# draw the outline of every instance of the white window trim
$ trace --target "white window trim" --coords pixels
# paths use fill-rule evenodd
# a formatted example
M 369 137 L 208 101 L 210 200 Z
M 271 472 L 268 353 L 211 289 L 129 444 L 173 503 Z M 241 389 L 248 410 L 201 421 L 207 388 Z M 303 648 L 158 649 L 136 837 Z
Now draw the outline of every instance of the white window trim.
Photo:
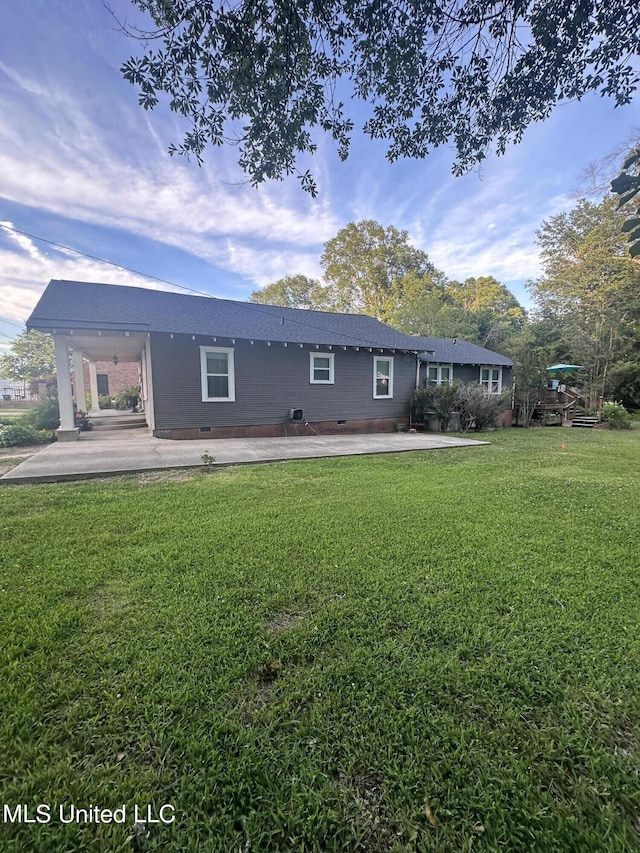
M 502 382 L 503 376 L 502 367 L 497 365 L 481 365 L 479 372 L 479 380 L 481 385 L 483 385 L 489 393 L 493 393 L 497 395 L 501 394 L 503 389 Z M 490 388 L 493 381 L 490 376 L 488 384 L 482 380 L 482 370 L 487 370 L 491 371 L 496 370 L 498 371 L 498 390 L 495 392 L 491 392 Z
M 389 356 L 374 356 L 373 361 L 373 398 L 387 400 L 393 398 L 394 388 L 394 358 Z M 378 361 L 389 361 L 389 394 L 385 395 L 380 395 L 376 393 L 377 387 L 377 365 Z
M 235 382 L 234 359 L 234 349 L 230 348 L 209 346 L 200 346 L 201 370 L 201 378 L 202 402 L 235 402 Z M 208 397 L 207 366 L 207 353 L 227 353 L 229 397 Z
M 453 383 L 453 364 L 426 362 L 426 370 L 425 381 L 427 387 L 436 387 L 430 384 L 429 377 L 429 368 L 437 368 L 437 376 L 436 385 L 439 386 L 442 384 L 442 368 L 449 368 L 449 383 Z
M 334 377 L 334 361 L 335 355 L 334 353 L 310 352 L 310 384 L 335 384 Z M 315 358 L 320 358 L 329 359 L 329 380 L 319 380 L 314 378 L 314 362 Z

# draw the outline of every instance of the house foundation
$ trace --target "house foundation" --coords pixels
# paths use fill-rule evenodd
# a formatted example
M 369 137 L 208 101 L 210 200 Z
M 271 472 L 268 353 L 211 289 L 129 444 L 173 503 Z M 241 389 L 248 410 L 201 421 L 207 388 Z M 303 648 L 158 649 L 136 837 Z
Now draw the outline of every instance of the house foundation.
M 154 437 L 177 440 L 276 437 L 298 437 L 317 435 L 365 434 L 391 432 L 408 429 L 408 417 L 395 418 L 335 421 L 326 421 L 310 423 L 299 423 L 289 422 L 278 424 L 267 424 L 238 426 L 162 429 L 154 431 Z

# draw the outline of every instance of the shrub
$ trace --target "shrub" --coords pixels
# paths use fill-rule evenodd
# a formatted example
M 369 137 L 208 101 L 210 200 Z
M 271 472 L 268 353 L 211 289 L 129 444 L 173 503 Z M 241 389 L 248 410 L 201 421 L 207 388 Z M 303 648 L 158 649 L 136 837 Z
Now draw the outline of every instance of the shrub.
M 633 362 L 627 362 L 616 365 L 612 371 L 611 378 L 613 393 L 618 401 L 629 411 L 636 411 L 640 410 L 640 364 Z
M 99 409 L 111 409 L 113 406 L 112 398 L 109 396 L 99 396 Z
M 464 432 L 474 429 L 479 431 L 495 426 L 498 418 L 505 405 L 508 392 L 500 396 L 489 393 L 481 384 L 469 383 L 460 386 L 459 393 L 460 400 L 459 405 L 461 416 L 461 427 Z
M 21 424 L 34 430 L 48 430 L 52 432 L 58 428 L 60 421 L 58 400 L 54 395 L 43 400 L 25 414 L 21 419 Z
M 17 425 L 0 426 L 0 447 L 26 446 L 41 443 L 41 436 L 34 430 L 28 427 Z
M 498 396 L 490 393 L 479 383 L 455 383 L 431 386 L 415 391 L 411 401 L 412 417 L 417 422 L 424 422 L 431 412 L 439 419 L 441 431 L 446 429 L 453 412 L 460 412 L 461 427 L 465 432 L 471 429 L 481 430 L 495 426 L 498 418 L 510 399 L 510 390 L 506 390 L 502 395 Z
M 207 450 L 201 455 L 201 459 L 205 470 L 209 472 L 213 471 L 213 466 L 215 462 L 215 457 L 211 455 Z
M 450 420 L 452 413 L 458 409 L 460 404 L 460 383 L 447 383 L 437 386 L 428 386 L 422 390 L 423 408 L 423 416 L 431 411 L 435 415 L 439 422 L 439 427 L 441 431 L 446 430 Z
M 604 404 L 602 415 L 604 421 L 608 424 L 611 429 L 631 429 L 631 418 L 625 407 L 620 402 L 608 402 Z

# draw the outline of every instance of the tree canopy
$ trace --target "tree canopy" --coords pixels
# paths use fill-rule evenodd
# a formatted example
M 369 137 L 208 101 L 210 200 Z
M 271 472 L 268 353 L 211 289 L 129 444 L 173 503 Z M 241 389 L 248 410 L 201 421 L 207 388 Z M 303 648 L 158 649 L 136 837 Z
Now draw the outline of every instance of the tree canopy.
M 56 368 L 53 339 L 50 335 L 33 330 L 22 332 L 12 343 L 10 351 L 0 357 L 0 375 L 12 379 L 24 381 L 39 379 L 55 372 Z
M 374 220 L 363 220 L 357 223 L 348 224 L 326 243 L 321 258 L 325 280 L 332 294 L 332 306 L 336 311 L 364 313 L 386 322 L 392 322 L 399 303 L 409 300 L 430 285 L 424 278 L 436 272 L 426 253 L 410 245 L 407 231 L 400 231 L 393 226 L 384 227 Z
M 325 244 L 320 263 L 324 269 L 324 279 L 320 281 L 301 275 L 289 275 L 251 294 L 250 301 L 292 307 L 369 314 L 409 334 L 433 337 L 458 337 L 498 351 L 512 337 L 521 331 L 527 321 L 526 313 L 509 290 L 492 276 L 471 277 L 462 282 L 448 280 L 445 274 L 434 267 L 426 253 L 411 244 L 408 233 L 391 226 L 385 227 L 372 219 L 346 225 Z
M 555 216 L 543 223 L 538 233 L 545 276 L 529 285 L 534 298 L 545 315 L 553 317 L 556 327 L 561 330 L 568 358 L 574 363 L 584 365 L 587 376 L 587 385 L 593 398 L 601 397 L 611 387 L 610 373 L 616 363 L 632 358 L 640 347 L 640 264 L 628 255 L 624 230 L 624 213 L 618 209 L 614 197 L 608 197 L 598 204 L 581 199 L 572 211 Z
M 170 145 L 170 151 L 194 155 L 200 162 L 208 145 L 237 144 L 240 165 L 253 185 L 296 173 L 307 191 L 317 193 L 313 175 L 297 167 L 300 156 L 317 150 L 316 130 L 330 134 L 343 160 L 348 156 L 355 118 L 344 102 L 362 101 L 369 109 L 362 130 L 372 138 L 388 141 L 387 159 L 424 158 L 431 148 L 446 144 L 455 146 L 454 173 L 459 174 L 479 163 L 493 144 L 501 154 L 511 141 L 518 142 L 529 124 L 547 117 L 556 103 L 595 91 L 613 98 L 617 106 L 629 102 L 640 78 L 636 59 L 640 52 L 640 7 L 635 0 L 604 3 L 597 0 L 515 0 L 498 4 L 491 0 L 402 0 L 393 4 L 373 0 L 212 0 L 131 0 L 153 18 L 154 31 L 130 33 L 143 40 L 146 52 L 123 63 L 122 74 L 140 90 L 140 105 L 152 110 L 165 95 L 172 110 L 188 119 L 188 129 L 181 143 Z
M 262 289 L 253 292 L 250 297 L 250 302 L 272 305 L 278 305 L 295 308 L 322 310 L 328 306 L 328 297 L 326 290 L 319 281 L 308 277 L 302 274 L 297 274 L 286 276 L 268 285 Z

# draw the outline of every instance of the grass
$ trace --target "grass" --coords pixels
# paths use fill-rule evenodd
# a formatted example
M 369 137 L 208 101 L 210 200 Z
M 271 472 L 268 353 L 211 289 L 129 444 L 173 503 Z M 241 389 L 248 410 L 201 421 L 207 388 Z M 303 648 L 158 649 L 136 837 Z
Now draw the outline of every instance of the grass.
M 149 825 L 146 850 L 179 851 L 541 851 L 633 851 L 640 845 L 639 751 L 640 577 L 637 552 L 640 535 L 640 429 L 628 433 L 549 429 L 494 432 L 491 447 L 296 462 L 188 475 L 148 475 L 76 484 L 6 487 L 0 490 L 1 563 L 0 718 L 1 785 L 4 803 L 50 804 L 50 824 L 0 824 L 2 851 L 134 850 L 133 808 L 174 806 L 175 822 Z M 61 824 L 58 805 L 126 809 L 126 823 Z
M 0 447 L 0 477 L 21 463 L 27 458 L 35 454 L 43 448 L 43 444 L 8 447 Z

